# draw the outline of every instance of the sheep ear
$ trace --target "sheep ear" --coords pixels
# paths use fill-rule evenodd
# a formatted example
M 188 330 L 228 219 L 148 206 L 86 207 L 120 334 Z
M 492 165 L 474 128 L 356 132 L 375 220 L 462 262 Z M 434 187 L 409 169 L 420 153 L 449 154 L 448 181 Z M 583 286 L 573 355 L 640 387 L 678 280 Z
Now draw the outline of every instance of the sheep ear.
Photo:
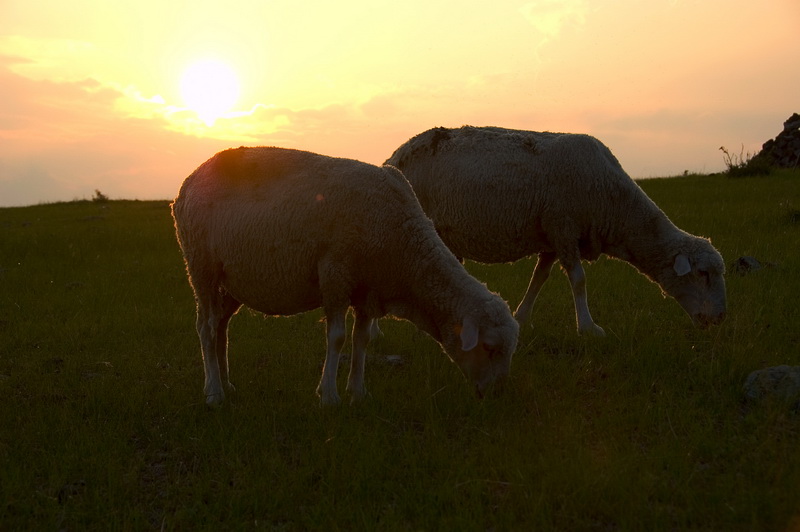
M 691 266 L 687 257 L 683 253 L 676 256 L 674 264 L 674 270 L 678 276 L 682 276 L 687 274 L 691 272 Z
M 474 349 L 477 345 L 479 337 L 479 333 L 478 328 L 473 318 L 468 316 L 464 318 L 460 334 L 460 338 L 462 343 L 462 351 L 468 351 Z

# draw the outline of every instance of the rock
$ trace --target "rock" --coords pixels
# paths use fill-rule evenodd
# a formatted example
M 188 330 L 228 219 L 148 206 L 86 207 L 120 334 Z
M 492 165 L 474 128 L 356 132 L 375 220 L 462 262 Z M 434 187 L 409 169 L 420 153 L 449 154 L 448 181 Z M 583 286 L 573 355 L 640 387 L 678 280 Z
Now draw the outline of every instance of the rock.
M 744 275 L 751 272 L 759 270 L 762 268 L 762 264 L 756 259 L 750 256 L 743 256 L 734 261 L 731 266 L 731 271 L 740 275 Z
M 791 117 L 784 122 L 784 130 L 788 130 L 800 128 L 800 116 L 798 113 L 794 113 Z
M 769 398 L 790 403 L 795 411 L 800 410 L 800 366 L 781 365 L 754 371 L 748 375 L 743 386 L 745 397 L 748 401 L 756 402 Z
M 743 256 L 730 263 L 729 272 L 744 275 L 766 268 L 778 268 L 781 263 L 771 262 L 762 262 L 751 256 Z
M 795 113 L 785 121 L 783 131 L 774 139 L 769 140 L 763 144 L 762 149 L 755 157 L 765 157 L 775 166 L 786 168 L 797 168 L 800 164 L 800 115 Z
M 385 358 L 386 363 L 392 366 L 399 366 L 404 365 L 405 362 L 402 356 L 398 355 L 387 355 Z

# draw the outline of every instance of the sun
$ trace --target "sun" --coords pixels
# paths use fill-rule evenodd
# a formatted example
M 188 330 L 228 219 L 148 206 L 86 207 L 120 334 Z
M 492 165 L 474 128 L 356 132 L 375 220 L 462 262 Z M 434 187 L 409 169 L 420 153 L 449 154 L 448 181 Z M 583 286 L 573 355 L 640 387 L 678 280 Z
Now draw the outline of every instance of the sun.
M 240 88 L 236 73 L 229 65 L 222 61 L 213 59 L 205 59 L 193 63 L 187 67 L 182 76 L 180 83 L 180 91 L 186 106 L 195 112 L 200 120 L 210 127 L 219 118 L 231 109 L 238 99 Z

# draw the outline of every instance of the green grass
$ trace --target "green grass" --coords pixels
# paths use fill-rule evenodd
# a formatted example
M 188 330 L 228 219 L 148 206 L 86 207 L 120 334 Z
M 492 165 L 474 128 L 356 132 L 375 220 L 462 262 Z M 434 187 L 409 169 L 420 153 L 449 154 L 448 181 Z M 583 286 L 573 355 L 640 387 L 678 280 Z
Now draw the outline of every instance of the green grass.
M 0 530 L 240 530 L 787 530 L 800 525 L 800 419 L 782 404 L 744 405 L 741 385 L 750 371 L 775 364 L 800 365 L 800 274 L 800 173 L 778 172 L 768 177 L 729 179 L 718 175 L 641 181 L 641 185 L 682 229 L 711 237 L 728 263 L 745 254 L 775 265 L 746 276 L 728 275 L 729 318 L 712 331 L 695 330 L 678 305 L 624 262 L 602 259 L 587 268 L 590 304 L 594 317 L 609 335 L 602 339 L 578 337 L 567 279 L 555 271 L 535 307 L 531 327 L 523 331 L 505 395 L 476 401 L 457 369 L 432 341 L 406 322 L 384 320 L 384 335 L 372 348 L 367 367 L 368 400 L 360 405 L 320 410 L 314 393 L 325 352 L 321 312 L 270 320 L 244 310 L 231 323 L 231 372 L 238 391 L 219 412 L 206 409 L 202 395 L 203 369 L 194 327 L 193 302 L 175 239 L 167 202 L 82 202 L 0 209 L 0 472 Z M 529 280 L 532 259 L 512 265 L 467 265 L 471 271 L 516 306 Z M 403 356 L 400 367 L 383 362 L 390 353 Z M 343 391 L 347 367 L 341 368 L 339 388 Z

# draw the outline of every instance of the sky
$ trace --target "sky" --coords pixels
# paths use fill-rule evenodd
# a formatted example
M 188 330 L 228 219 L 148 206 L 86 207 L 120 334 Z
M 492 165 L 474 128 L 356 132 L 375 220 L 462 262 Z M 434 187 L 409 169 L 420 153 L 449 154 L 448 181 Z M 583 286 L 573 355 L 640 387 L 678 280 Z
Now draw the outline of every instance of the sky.
M 733 152 L 754 153 L 781 131 L 783 121 L 800 108 L 800 0 L 508 0 L 447 2 L 432 0 L 225 0 L 106 2 L 98 0 L 0 0 L 0 207 L 92 198 L 96 190 L 113 199 L 172 199 L 184 178 L 218 150 L 245 145 L 282 146 L 381 164 L 407 139 L 431 127 L 492 126 L 543 131 L 588 133 L 605 142 L 634 179 L 724 170 L 721 145 Z

